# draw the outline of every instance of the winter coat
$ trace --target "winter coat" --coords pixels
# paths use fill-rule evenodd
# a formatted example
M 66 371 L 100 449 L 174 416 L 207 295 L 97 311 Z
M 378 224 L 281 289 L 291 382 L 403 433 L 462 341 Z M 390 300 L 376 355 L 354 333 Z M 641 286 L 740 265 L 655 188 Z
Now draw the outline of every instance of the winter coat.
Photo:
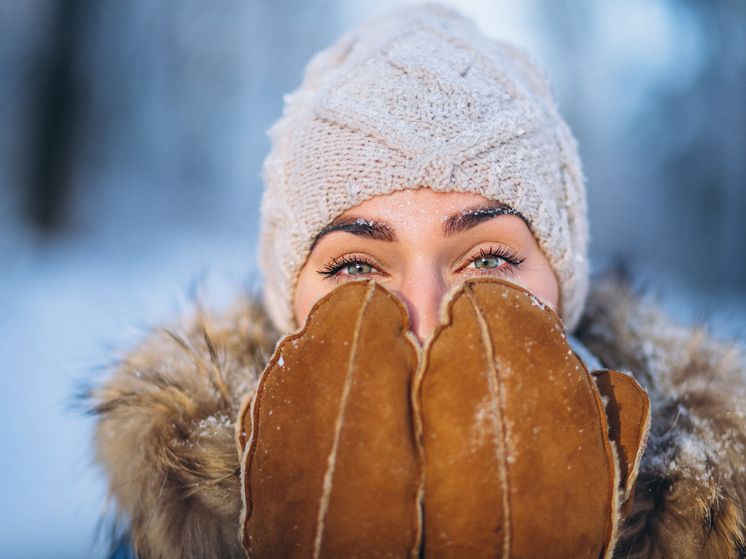
M 189 557 L 226 558 L 246 556 L 238 538 L 241 507 L 241 485 L 234 423 L 242 400 L 253 391 L 278 338 L 259 302 L 248 298 L 220 317 L 200 311 L 178 328 L 158 330 L 121 361 L 111 378 L 88 395 L 97 418 L 96 457 L 109 476 L 111 494 L 141 559 Z M 614 557 L 637 558 L 746 558 L 744 512 L 741 503 L 746 503 L 746 412 L 744 358 L 736 347 L 713 339 L 701 328 L 687 328 L 674 323 L 646 298 L 636 295 L 618 279 L 606 278 L 595 283 L 576 335 L 606 368 L 631 372 L 650 396 L 652 416 L 650 434 L 637 479 L 633 506 L 623 525 Z

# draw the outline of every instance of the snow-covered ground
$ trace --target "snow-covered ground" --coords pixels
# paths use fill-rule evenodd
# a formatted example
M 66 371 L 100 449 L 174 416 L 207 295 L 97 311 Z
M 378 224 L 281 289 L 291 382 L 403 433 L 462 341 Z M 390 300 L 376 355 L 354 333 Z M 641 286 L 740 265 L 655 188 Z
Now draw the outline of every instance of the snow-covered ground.
M 0 251 L 0 372 L 4 377 L 0 396 L 0 420 L 4 427 L 0 436 L 0 550 L 1 559 L 94 558 L 106 556 L 103 546 L 94 544 L 97 527 L 105 502 L 105 483 L 90 462 L 91 421 L 84 416 L 75 397 L 83 383 L 99 377 L 115 355 L 114 348 L 129 347 L 147 331 L 147 327 L 175 317 L 180 310 L 187 310 L 196 284 L 216 307 L 227 304 L 233 294 L 250 283 L 254 259 L 253 240 L 228 237 L 209 232 L 179 231 L 151 239 L 98 241 L 70 240 L 42 248 L 18 237 L 13 251 Z

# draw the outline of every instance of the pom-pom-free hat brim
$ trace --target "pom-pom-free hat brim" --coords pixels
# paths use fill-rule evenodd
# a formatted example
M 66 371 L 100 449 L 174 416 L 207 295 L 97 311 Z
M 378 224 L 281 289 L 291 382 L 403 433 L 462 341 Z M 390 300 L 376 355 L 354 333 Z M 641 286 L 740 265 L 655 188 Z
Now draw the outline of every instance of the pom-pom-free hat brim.
M 298 328 L 292 305 L 299 274 L 318 234 L 342 213 L 368 199 L 405 189 L 430 188 L 437 192 L 459 192 L 475 194 L 512 208 L 523 216 L 549 262 L 559 284 L 559 314 L 570 331 L 577 325 L 584 304 L 588 281 L 586 200 L 579 156 L 571 132 L 558 113 L 547 78 L 531 59 L 517 48 L 483 36 L 474 23 L 445 8 L 431 5 L 397 11 L 358 27 L 310 61 L 301 88 L 287 96 L 283 116 L 270 131 L 273 147 L 264 164 L 265 191 L 262 203 L 259 260 L 265 279 L 265 297 L 269 314 L 281 333 Z

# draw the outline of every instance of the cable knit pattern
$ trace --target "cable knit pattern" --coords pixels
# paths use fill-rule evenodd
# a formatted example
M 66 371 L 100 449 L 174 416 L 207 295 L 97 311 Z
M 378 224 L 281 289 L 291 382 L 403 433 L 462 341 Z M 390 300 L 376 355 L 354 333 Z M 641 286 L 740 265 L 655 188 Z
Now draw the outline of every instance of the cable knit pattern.
M 265 291 L 270 317 L 281 332 L 297 328 L 291 307 L 298 275 L 317 235 L 340 214 L 370 198 L 399 190 L 428 187 L 436 191 L 473 193 L 509 206 L 523 215 L 556 274 L 560 288 L 560 315 L 570 330 L 577 324 L 587 289 L 587 228 L 584 186 L 575 140 L 558 114 L 547 79 L 526 55 L 511 46 L 485 38 L 472 22 L 445 8 L 431 5 L 402 11 L 373 21 L 349 33 L 310 62 L 301 88 L 287 97 L 284 115 L 270 131 L 273 147 L 264 166 L 266 186 L 262 208 L 260 263 L 266 278 Z

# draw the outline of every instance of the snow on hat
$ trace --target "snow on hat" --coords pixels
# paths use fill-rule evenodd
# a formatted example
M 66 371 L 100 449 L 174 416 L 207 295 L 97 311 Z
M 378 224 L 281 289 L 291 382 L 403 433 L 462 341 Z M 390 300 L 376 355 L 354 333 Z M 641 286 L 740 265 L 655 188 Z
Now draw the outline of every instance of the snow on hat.
M 557 277 L 560 293 L 559 314 L 569 330 L 575 327 L 582 311 L 588 285 L 586 200 L 575 139 L 559 115 L 547 79 L 526 54 L 509 45 L 486 38 L 471 21 L 444 7 L 428 5 L 395 12 L 354 29 L 310 61 L 301 88 L 286 97 L 284 114 L 270 131 L 273 147 L 264 164 L 265 190 L 261 209 L 260 265 L 264 274 L 267 309 L 275 325 L 285 333 L 297 327 L 292 303 L 297 280 L 317 235 L 340 214 L 370 198 L 400 190 L 428 187 L 435 191 L 473 193 L 511 207 L 524 217 Z

